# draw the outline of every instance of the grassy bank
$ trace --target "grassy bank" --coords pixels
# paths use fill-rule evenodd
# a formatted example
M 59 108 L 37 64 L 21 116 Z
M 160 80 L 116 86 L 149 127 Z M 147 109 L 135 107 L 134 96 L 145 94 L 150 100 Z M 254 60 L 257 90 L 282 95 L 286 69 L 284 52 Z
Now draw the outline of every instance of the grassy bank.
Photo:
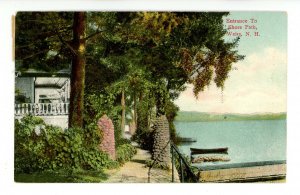
M 102 182 L 108 179 L 107 173 L 106 175 L 103 171 L 88 171 L 78 170 L 76 171 L 71 172 L 73 173 L 66 171 L 52 171 L 38 172 L 29 174 L 23 173 L 15 174 L 15 182 L 26 183 L 97 183 Z
M 178 114 L 175 119 L 175 121 L 180 122 L 199 122 L 220 121 L 234 121 L 253 120 L 275 120 L 286 119 L 286 113 L 272 113 L 252 114 L 220 114 L 212 113 L 196 112 L 180 111 L 182 112 L 178 112 Z

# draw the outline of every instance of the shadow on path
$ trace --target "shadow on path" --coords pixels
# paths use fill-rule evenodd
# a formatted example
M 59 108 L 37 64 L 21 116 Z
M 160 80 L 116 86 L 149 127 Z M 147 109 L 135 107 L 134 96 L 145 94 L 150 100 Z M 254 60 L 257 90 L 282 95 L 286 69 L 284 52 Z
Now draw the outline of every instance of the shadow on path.
M 120 168 L 116 170 L 108 170 L 107 172 L 108 176 L 108 180 L 105 181 L 105 183 L 148 183 L 148 175 L 149 167 L 146 166 L 146 161 L 151 159 L 151 155 L 148 151 L 137 148 L 137 153 L 133 158 L 132 160 L 126 163 Z M 172 179 L 172 171 L 170 170 L 164 170 L 160 169 L 152 168 L 150 174 L 150 183 L 171 183 Z M 175 182 L 177 183 L 181 182 L 179 180 L 178 174 L 175 174 Z

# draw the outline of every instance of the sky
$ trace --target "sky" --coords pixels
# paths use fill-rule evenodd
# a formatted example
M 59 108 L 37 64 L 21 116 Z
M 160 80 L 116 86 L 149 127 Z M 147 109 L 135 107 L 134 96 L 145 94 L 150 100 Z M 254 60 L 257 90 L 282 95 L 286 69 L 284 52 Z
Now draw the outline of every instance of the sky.
M 175 102 L 179 106 L 181 111 L 192 111 L 222 113 L 271 113 L 286 112 L 287 108 L 287 16 L 286 12 L 232 12 L 224 18 L 224 26 L 228 28 L 229 25 L 242 26 L 242 29 L 229 29 L 233 32 L 241 33 L 238 49 L 240 54 L 245 55 L 245 59 L 237 63 L 233 64 L 234 69 L 230 72 L 229 77 L 225 82 L 225 88 L 223 92 L 219 89 L 213 83 L 205 89 L 205 91 L 200 93 L 197 100 L 193 95 L 192 86 L 188 85 L 186 89 Z M 247 24 L 227 23 L 227 19 L 234 20 L 247 20 Z M 245 25 L 255 25 L 256 29 L 245 29 Z M 225 40 L 232 40 L 233 36 L 226 36 Z M 246 36 L 246 32 L 249 32 L 250 36 Z M 259 36 L 254 36 L 257 31 Z

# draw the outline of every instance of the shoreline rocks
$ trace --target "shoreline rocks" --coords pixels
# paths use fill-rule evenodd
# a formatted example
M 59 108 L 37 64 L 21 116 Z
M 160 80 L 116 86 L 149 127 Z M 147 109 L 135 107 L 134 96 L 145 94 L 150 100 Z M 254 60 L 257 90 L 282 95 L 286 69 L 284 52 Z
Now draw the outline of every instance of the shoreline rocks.
M 230 161 L 230 158 L 225 156 L 217 156 L 213 155 L 215 156 L 200 156 L 192 158 L 192 163 L 196 163 L 209 162 L 225 162 Z

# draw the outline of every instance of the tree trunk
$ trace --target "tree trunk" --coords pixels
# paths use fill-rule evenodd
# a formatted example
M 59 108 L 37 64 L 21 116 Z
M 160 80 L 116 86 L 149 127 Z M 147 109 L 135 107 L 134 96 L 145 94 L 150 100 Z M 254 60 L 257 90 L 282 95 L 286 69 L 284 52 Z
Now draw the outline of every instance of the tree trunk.
M 137 103 L 136 92 L 134 92 L 133 95 L 133 100 L 134 102 L 133 103 L 134 111 L 133 116 L 133 120 L 136 127 L 137 123 Z
M 70 107 L 69 114 L 69 127 L 83 127 L 83 115 L 84 107 L 83 103 L 84 99 L 85 72 L 85 40 L 86 16 L 86 12 L 74 12 L 73 31 L 73 41 L 72 45 L 75 52 L 77 52 L 73 56 L 72 60 L 71 83 Z
M 160 93 L 162 92 L 157 92 L 159 93 L 156 93 L 156 116 L 159 117 L 165 114 L 165 99 L 164 94 Z
M 125 100 L 125 91 L 123 88 L 122 93 L 121 104 L 122 108 L 122 112 L 121 125 L 121 131 L 123 138 L 125 134 L 125 107 L 126 109 Z

